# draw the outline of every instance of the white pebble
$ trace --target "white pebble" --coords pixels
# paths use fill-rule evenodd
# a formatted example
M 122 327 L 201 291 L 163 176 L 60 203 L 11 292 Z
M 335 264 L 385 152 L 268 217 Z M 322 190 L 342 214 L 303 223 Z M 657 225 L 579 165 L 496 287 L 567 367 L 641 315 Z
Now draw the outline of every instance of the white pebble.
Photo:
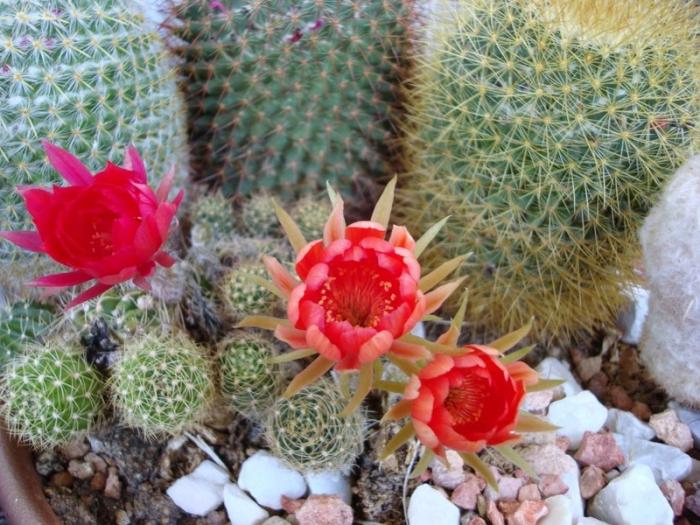
M 223 486 L 212 483 L 202 479 L 195 478 L 190 475 L 187 475 L 175 481 L 167 490 L 166 493 L 173 501 L 177 506 L 186 512 L 198 516 L 204 516 L 219 507 L 223 501 Z
M 224 503 L 228 517 L 232 525 L 260 525 L 269 517 L 269 513 L 261 507 L 235 484 L 229 483 L 224 487 L 223 494 Z
M 619 434 L 613 434 L 618 445 L 622 450 L 627 460 L 624 469 L 639 465 L 644 465 L 650 468 L 658 483 L 667 480 L 683 480 L 690 474 L 693 465 L 691 457 L 676 447 L 640 439 L 626 437 Z
M 651 440 L 656 436 L 655 432 L 651 427 L 640 420 L 633 413 L 613 408 L 608 409 L 608 418 L 605 426 L 612 432 L 627 436 L 627 437 L 647 440 Z
M 260 505 L 279 511 L 282 507 L 281 501 L 282 495 L 292 499 L 301 498 L 306 492 L 307 488 L 305 480 L 301 474 L 285 465 L 277 458 L 265 451 L 258 451 L 243 462 L 239 475 L 238 484 L 240 488 L 249 492 Z
M 551 496 L 545 500 L 548 510 L 547 515 L 540 519 L 537 523 L 537 525 L 573 525 L 573 516 L 571 506 L 571 500 L 563 495 Z
M 543 379 L 562 379 L 566 381 L 562 386 L 565 396 L 572 396 L 582 391 L 582 389 L 566 364 L 559 360 L 553 357 L 547 357 L 539 363 L 536 369 L 540 374 Z
M 597 432 L 604 426 L 608 416 L 608 411 L 591 392 L 587 390 L 554 402 L 549 407 L 548 418 L 551 423 L 560 427 L 556 435 L 567 437 L 571 441 L 570 449 L 574 450 L 578 448 L 585 431 Z
M 460 517 L 460 512 L 457 506 L 452 503 L 439 491 L 427 484 L 422 484 L 416 488 L 411 496 L 408 508 L 408 525 L 459 525 Z
M 309 473 L 305 474 L 305 479 L 308 486 L 310 494 L 317 495 L 337 495 L 346 503 L 350 506 L 352 495 L 350 483 L 348 477 L 344 475 L 339 471 L 323 471 L 325 472 Z
M 230 481 L 229 475 L 227 471 L 209 460 L 203 460 L 189 475 L 191 477 L 204 480 L 217 485 L 224 485 Z

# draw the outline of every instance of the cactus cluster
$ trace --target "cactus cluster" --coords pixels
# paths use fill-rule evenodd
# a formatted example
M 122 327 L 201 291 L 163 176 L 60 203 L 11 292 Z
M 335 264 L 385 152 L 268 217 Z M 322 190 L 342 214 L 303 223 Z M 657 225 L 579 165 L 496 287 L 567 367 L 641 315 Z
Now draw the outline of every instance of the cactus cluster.
M 219 191 L 202 195 L 192 204 L 191 217 L 192 222 L 191 237 L 192 245 L 196 247 L 212 245 L 222 241 L 231 236 L 236 230 L 236 224 L 230 200 L 226 199 Z
M 291 196 L 303 189 L 321 188 L 327 179 L 345 190 L 357 191 L 386 172 L 386 141 L 393 136 L 393 109 L 398 103 L 397 83 L 404 75 L 403 59 L 409 41 L 407 20 L 411 2 L 400 0 L 365 1 L 349 0 L 258 1 L 242 2 L 231 0 L 186 0 L 177 4 L 173 26 L 175 52 L 184 59 L 185 88 L 190 124 L 194 171 L 218 182 L 227 195 L 239 193 L 247 196 L 261 189 L 277 190 Z
M 51 341 L 42 347 L 29 346 L 25 353 L 12 360 L 8 365 L 2 377 L 0 393 L 4 403 L 0 407 L 0 411 L 11 433 L 39 448 L 47 448 L 67 442 L 89 430 L 103 407 L 104 382 L 99 373 L 88 365 L 79 346 L 66 346 L 58 341 Z
M 45 160 L 40 140 L 47 139 L 67 149 L 85 161 L 90 169 L 100 169 L 106 160 L 120 162 L 122 153 L 128 144 L 134 144 L 142 154 L 152 174 L 162 176 L 175 164 L 181 177 L 187 172 L 185 114 L 177 89 L 174 70 L 161 39 L 155 32 L 147 29 L 136 3 L 128 0 L 0 0 L 0 149 L 0 230 L 25 229 L 27 216 L 14 186 L 58 182 L 57 175 Z M 16 254 L 9 243 L 1 242 L 0 257 L 7 259 Z
M 700 115 L 697 40 L 699 18 L 695 3 L 672 0 L 468 0 L 461 2 L 441 2 L 427 32 L 433 40 L 419 59 L 409 98 L 404 143 L 409 159 L 399 198 L 399 220 L 423 228 L 444 217 L 451 216 L 434 248 L 425 254 L 429 263 L 441 262 L 460 254 L 473 253 L 464 265 L 469 277 L 471 318 L 491 329 L 508 330 L 522 325 L 534 316 L 538 335 L 570 335 L 577 330 L 590 330 L 596 321 L 609 321 L 622 300 L 620 283 L 634 279 L 633 263 L 638 254 L 637 229 L 663 183 L 699 143 L 695 125 Z
M 267 237 L 280 237 L 281 233 L 275 212 L 274 201 L 273 197 L 267 192 L 262 192 L 254 195 L 244 201 L 241 207 L 240 220 L 242 224 L 242 230 L 245 235 L 256 238 Z
M 298 201 L 291 210 L 290 214 L 295 220 L 305 238 L 309 241 L 322 238 L 325 225 L 332 211 L 328 199 L 320 198 L 314 198 L 307 196 Z
M 127 425 L 138 429 L 146 436 L 155 436 L 176 434 L 190 427 L 205 416 L 214 392 L 211 374 L 211 364 L 201 349 L 188 338 L 182 335 L 162 335 L 152 333 L 126 343 L 123 354 L 114 369 L 111 383 L 112 401 L 121 418 Z
M 0 307 L 0 373 L 9 360 L 20 353 L 26 345 L 36 342 L 53 320 L 53 313 L 47 305 L 30 301 L 22 301 Z
M 272 313 L 280 302 L 277 296 L 255 280 L 266 280 L 267 272 L 263 263 L 245 262 L 232 269 L 224 278 L 221 287 L 221 293 L 224 304 L 231 315 L 235 317 L 241 317 L 247 315 L 268 315 Z
M 306 472 L 330 470 L 348 470 L 363 449 L 367 425 L 366 418 L 362 411 L 357 411 L 348 416 L 342 416 L 341 412 L 347 404 L 347 400 L 336 385 L 329 380 L 324 379 L 305 388 L 289 399 L 280 398 L 271 409 L 266 420 L 266 438 L 273 453 L 294 468 Z
M 252 417 L 258 417 L 271 407 L 281 391 L 282 374 L 278 366 L 270 362 L 270 358 L 274 356 L 274 346 L 268 341 L 258 336 L 242 334 L 235 334 L 220 343 L 217 362 L 218 364 L 221 392 L 231 406 L 240 413 Z

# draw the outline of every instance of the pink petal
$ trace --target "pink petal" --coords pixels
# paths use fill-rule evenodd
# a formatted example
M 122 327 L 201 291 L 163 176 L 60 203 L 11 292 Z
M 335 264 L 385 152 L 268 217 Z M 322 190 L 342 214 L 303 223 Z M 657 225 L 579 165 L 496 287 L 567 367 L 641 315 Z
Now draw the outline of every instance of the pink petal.
M 324 253 L 324 246 L 322 240 L 315 240 L 304 247 L 299 253 L 296 260 L 295 267 L 297 273 L 302 280 L 306 279 L 307 274 L 311 268 L 321 261 L 321 258 Z
M 172 187 L 174 176 L 174 166 L 166 174 L 162 179 L 159 184 L 156 190 L 156 197 L 159 202 L 163 202 L 166 201 Z
M 344 238 L 345 232 L 345 225 L 346 225 L 343 213 L 344 205 L 342 200 L 339 200 L 334 207 L 332 212 L 324 228 L 324 243 L 327 247 L 334 241 Z
M 408 230 L 403 226 L 393 225 L 391 235 L 389 241 L 394 247 L 400 247 L 413 252 L 415 248 L 415 242 L 413 238 L 410 234 Z
M 28 251 L 43 253 L 45 251 L 43 243 L 37 231 L 0 231 L 0 237 L 1 237 Z
M 414 429 L 418 438 L 426 447 L 430 449 L 434 449 L 439 446 L 439 441 L 437 437 L 431 428 L 426 424 L 416 419 L 413 419 L 413 423 Z
M 92 299 L 104 293 L 114 286 L 109 284 L 98 283 L 76 297 L 72 300 L 66 305 L 65 310 L 67 310 Z
M 388 331 L 384 330 L 376 334 L 369 340 L 362 345 L 359 350 L 358 357 L 360 364 L 371 362 L 375 360 L 380 356 L 388 352 L 394 340 L 393 335 Z
M 421 345 L 403 342 L 401 341 L 395 340 L 389 350 L 390 353 L 400 358 L 407 359 L 413 361 L 430 358 L 431 352 Z
M 345 230 L 345 237 L 354 243 L 360 243 L 363 239 L 370 238 L 384 239 L 387 230 L 380 224 L 372 221 L 358 221 L 348 226 Z
M 133 171 L 136 175 L 139 182 L 146 184 L 147 182 L 147 175 L 144 163 L 138 152 L 134 146 L 132 144 L 127 148 L 124 163 L 124 168 Z
M 317 290 L 327 282 L 329 273 L 329 266 L 324 263 L 320 263 L 312 267 L 305 278 L 305 282 L 309 290 L 313 291 Z
M 291 321 L 292 325 L 296 326 L 299 320 L 300 316 L 300 302 L 304 296 L 306 291 L 306 285 L 302 283 L 293 289 L 288 300 L 287 312 L 288 318 Z
M 93 178 L 90 172 L 78 159 L 68 152 L 44 140 L 42 144 L 50 163 L 59 174 L 68 182 L 74 186 L 86 186 L 92 183 Z
M 92 279 L 93 277 L 82 271 L 79 270 L 68 272 L 49 275 L 36 279 L 26 284 L 29 286 L 36 287 L 55 287 L 62 288 L 81 284 Z
M 340 350 L 333 344 L 330 341 L 320 330 L 317 326 L 313 325 L 306 332 L 306 340 L 308 347 L 316 350 L 325 357 L 334 361 L 340 360 L 341 356 Z
M 284 325 L 278 325 L 274 333 L 275 337 L 288 344 L 293 348 L 298 349 L 307 347 L 306 338 L 306 331 L 301 330 Z
M 133 283 L 144 291 L 149 292 L 151 291 L 151 285 L 146 276 L 138 275 L 136 275 L 133 279 Z
M 404 399 L 411 400 L 418 398 L 419 394 L 420 394 L 421 382 L 418 376 L 412 375 L 409 380 L 407 384 L 403 395 Z
M 276 287 L 288 298 L 298 282 L 275 258 L 265 255 L 263 257 L 263 261 Z
M 422 380 L 435 378 L 450 371 L 454 366 L 454 361 L 451 357 L 444 354 L 438 354 L 423 368 L 422 368 L 419 375 Z
M 166 252 L 162 251 L 156 254 L 154 258 L 157 263 L 162 266 L 168 268 L 173 266 L 177 262 L 176 259 Z
M 462 283 L 463 279 L 457 279 L 457 280 L 444 284 L 433 290 L 425 295 L 426 301 L 426 309 L 425 314 L 428 315 L 436 311 L 444 302 Z

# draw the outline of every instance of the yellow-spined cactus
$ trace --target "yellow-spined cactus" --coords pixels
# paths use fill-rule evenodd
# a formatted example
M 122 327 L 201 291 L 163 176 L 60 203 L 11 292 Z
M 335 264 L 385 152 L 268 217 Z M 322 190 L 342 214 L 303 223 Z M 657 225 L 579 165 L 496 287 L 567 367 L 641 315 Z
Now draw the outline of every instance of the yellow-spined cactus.
M 608 321 L 621 303 L 622 283 L 634 279 L 633 262 L 639 254 L 636 231 L 666 178 L 687 158 L 699 141 L 695 128 L 699 113 L 697 36 L 700 26 L 695 2 L 679 0 L 466 0 L 438 4 L 426 32 L 430 39 L 424 46 L 408 95 L 409 117 L 403 131 L 409 166 L 400 182 L 398 218 L 418 229 L 451 214 L 438 242 L 425 256 L 432 264 L 472 251 L 464 266 L 469 276 L 471 319 L 493 330 L 510 330 L 535 317 L 538 336 L 556 335 L 565 338 L 578 329 L 590 330 L 596 321 Z

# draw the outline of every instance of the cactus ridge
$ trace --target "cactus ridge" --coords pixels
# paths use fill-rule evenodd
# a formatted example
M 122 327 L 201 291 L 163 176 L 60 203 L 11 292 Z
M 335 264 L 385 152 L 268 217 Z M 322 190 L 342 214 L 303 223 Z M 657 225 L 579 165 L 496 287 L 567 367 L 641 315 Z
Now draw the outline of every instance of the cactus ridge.
M 698 145 L 697 121 L 700 115 L 697 54 L 698 10 L 691 3 L 671 1 L 545 0 L 469 0 L 437 17 L 431 29 L 435 40 L 418 59 L 417 73 L 409 93 L 409 116 L 404 139 L 410 167 L 404 174 L 397 207 L 399 220 L 420 228 L 451 214 L 438 244 L 425 256 L 433 264 L 464 253 L 474 252 L 464 267 L 470 278 L 470 310 L 475 322 L 494 330 L 516 329 L 535 317 L 539 334 L 566 336 L 579 329 L 589 330 L 596 320 L 608 321 L 622 300 L 620 282 L 636 279 L 632 263 L 639 254 L 636 231 L 665 180 Z
M 0 394 L 4 402 L 0 407 L 0 412 L 11 433 L 40 450 L 65 443 L 89 431 L 104 405 L 103 394 L 104 382 L 98 372 L 86 363 L 81 346 L 67 347 L 56 341 L 50 341 L 43 347 L 29 346 L 24 353 L 18 356 L 8 364 L 0 382 Z
M 53 313 L 47 305 L 31 301 L 20 301 L 11 305 L 7 305 L 0 308 L 0 373 L 8 361 L 20 353 L 26 345 L 36 342 L 42 335 L 53 321 Z

